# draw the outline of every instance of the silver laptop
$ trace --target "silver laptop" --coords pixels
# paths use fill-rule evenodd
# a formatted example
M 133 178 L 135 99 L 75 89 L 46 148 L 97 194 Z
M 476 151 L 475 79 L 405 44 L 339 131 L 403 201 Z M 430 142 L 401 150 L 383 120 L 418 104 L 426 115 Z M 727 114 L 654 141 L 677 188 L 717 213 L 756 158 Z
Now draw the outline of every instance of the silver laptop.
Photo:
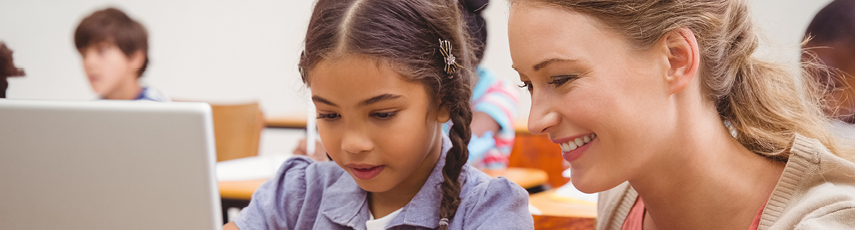
M 159 103 L 143 101 L 46 101 L 0 99 L 0 229 L 162 229 L 201 230 L 220 229 L 223 223 L 218 189 L 214 172 L 215 152 L 210 105 L 203 103 Z

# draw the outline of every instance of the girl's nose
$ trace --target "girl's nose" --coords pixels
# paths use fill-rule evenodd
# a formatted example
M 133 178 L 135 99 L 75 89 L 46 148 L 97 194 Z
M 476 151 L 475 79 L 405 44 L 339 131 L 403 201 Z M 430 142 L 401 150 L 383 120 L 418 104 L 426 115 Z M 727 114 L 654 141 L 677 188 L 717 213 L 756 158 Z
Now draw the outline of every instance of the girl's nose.
M 353 130 L 349 131 L 346 131 L 343 136 L 341 146 L 342 150 L 348 153 L 360 153 L 372 151 L 374 146 L 373 143 L 369 137 L 364 131 L 360 130 Z

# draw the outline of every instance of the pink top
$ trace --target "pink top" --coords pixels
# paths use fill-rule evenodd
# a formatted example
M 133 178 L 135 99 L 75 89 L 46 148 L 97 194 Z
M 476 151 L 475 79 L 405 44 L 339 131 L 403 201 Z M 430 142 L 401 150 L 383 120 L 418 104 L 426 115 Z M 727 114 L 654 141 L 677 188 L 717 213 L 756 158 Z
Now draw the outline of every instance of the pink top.
M 642 200 L 639 196 L 626 218 L 620 230 L 643 230 L 643 222 L 645 214 L 646 209 Z M 765 204 L 758 212 L 754 218 L 748 230 L 757 230 L 762 214 L 762 212 L 765 207 Z

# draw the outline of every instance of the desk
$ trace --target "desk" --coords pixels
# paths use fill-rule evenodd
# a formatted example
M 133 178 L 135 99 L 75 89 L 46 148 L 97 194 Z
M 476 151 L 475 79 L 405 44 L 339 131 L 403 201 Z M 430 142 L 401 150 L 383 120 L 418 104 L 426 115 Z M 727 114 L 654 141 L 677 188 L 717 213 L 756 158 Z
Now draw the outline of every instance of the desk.
M 547 179 L 547 174 L 543 170 L 527 168 L 509 168 L 505 170 L 488 170 L 484 172 L 493 177 L 503 176 L 509 180 L 516 183 L 525 188 L 532 188 L 546 183 Z M 220 181 L 219 184 L 220 195 L 222 199 L 245 200 L 250 200 L 254 191 L 264 183 L 268 179 L 259 179 L 257 180 L 235 181 Z
M 573 201 L 561 198 L 555 196 L 554 190 L 549 190 L 539 193 L 530 195 L 529 203 L 541 211 L 543 215 L 533 215 L 535 225 L 535 229 L 568 229 L 591 230 L 595 229 L 597 210 L 596 204 L 590 203 L 583 201 Z

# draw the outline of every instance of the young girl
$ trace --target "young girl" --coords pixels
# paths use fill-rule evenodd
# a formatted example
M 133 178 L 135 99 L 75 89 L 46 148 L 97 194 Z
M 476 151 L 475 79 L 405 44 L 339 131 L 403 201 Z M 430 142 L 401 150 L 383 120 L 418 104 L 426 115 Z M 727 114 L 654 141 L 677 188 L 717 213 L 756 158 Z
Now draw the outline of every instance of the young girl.
M 493 179 L 466 163 L 468 155 L 466 145 L 470 137 L 471 110 L 469 106 L 470 86 L 474 68 L 470 46 L 455 2 L 451 0 L 405 0 L 399 1 L 365 0 L 344 1 L 320 0 L 316 4 L 309 24 L 304 51 L 299 64 L 303 81 L 312 89 L 312 98 L 317 108 L 319 133 L 333 162 L 315 162 L 305 157 L 296 157 L 285 162 L 275 177 L 255 191 L 249 206 L 243 210 L 234 222 L 226 225 L 225 229 L 400 229 L 533 229 L 533 220 L 527 208 L 528 195 L 525 190 L 503 178 Z M 453 122 L 449 136 L 443 135 L 442 124 L 449 120 Z
M 758 60 L 752 56 L 759 43 L 744 0 L 665 1 L 661 0 L 626 1 L 622 0 L 513 0 L 509 20 L 509 43 L 514 66 L 533 97 L 528 129 L 536 134 L 546 134 L 563 148 L 563 157 L 571 163 L 573 186 L 585 192 L 600 192 L 597 230 L 674 229 L 851 229 L 855 224 L 855 164 L 840 157 L 853 153 L 837 145 L 827 129 L 828 118 L 823 115 L 819 100 L 822 96 L 811 76 L 788 73 L 785 67 Z

